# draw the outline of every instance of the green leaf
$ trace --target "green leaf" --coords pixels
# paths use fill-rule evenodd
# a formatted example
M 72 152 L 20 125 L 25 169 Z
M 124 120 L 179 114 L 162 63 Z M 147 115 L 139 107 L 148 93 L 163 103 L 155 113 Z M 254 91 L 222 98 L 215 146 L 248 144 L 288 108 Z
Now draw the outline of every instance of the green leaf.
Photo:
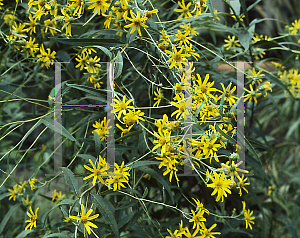
M 101 46 L 97 46 L 95 45 L 91 47 L 93 47 L 98 48 L 104 52 L 111 60 L 112 57 L 112 53 L 106 48 Z
M 135 135 L 139 134 L 143 132 L 143 130 L 138 130 L 140 131 L 136 131 L 130 132 L 126 134 L 122 137 L 120 137 L 116 139 L 115 138 L 115 142 L 117 142 L 123 139 L 134 136 Z
M 142 199 L 146 197 L 148 193 L 148 188 L 146 187 L 142 197 Z
M 28 234 L 34 232 L 34 230 L 25 230 L 21 232 L 16 238 L 22 238 L 27 237 Z
M 104 199 L 101 195 L 97 195 L 93 193 L 91 193 L 93 203 L 94 203 L 99 210 L 102 215 L 110 226 L 115 236 L 116 237 L 120 237 L 119 232 L 119 231 L 116 219 L 114 215 L 114 209 L 111 209 L 111 205 L 108 200 Z
M 3 49 L 0 53 L 0 66 L 3 58 L 4 58 L 4 54 L 6 53 L 9 48 L 8 44 L 4 49 L 4 51 Z
M 251 42 L 253 35 L 254 30 L 255 32 L 255 24 L 251 26 L 250 26 L 248 30 L 243 30 L 238 34 L 238 38 L 242 46 L 243 46 L 245 50 L 246 52 L 249 48 L 249 46 Z
M 137 168 L 143 166 L 154 165 L 158 165 L 162 162 L 158 161 L 139 161 L 135 162 L 132 162 L 133 164 L 132 168 Z
M 45 118 L 41 119 L 41 123 L 42 123 L 47 127 L 54 131 L 55 131 L 54 126 L 54 120 L 53 120 L 48 117 L 43 117 Z M 72 136 L 64 126 L 62 126 L 62 135 L 71 140 L 71 141 L 75 141 L 78 146 L 81 146 L 77 140 Z
M 52 237 L 59 238 L 57 237 L 62 238 L 68 238 L 72 237 L 70 233 L 66 231 L 65 231 L 61 233 L 54 233 L 43 236 L 43 238 L 47 238 Z
M 101 150 L 101 141 L 99 136 L 97 132 L 94 130 L 93 132 L 95 144 L 95 149 L 96 155 L 99 155 Z
M 95 88 L 83 85 L 71 84 L 66 83 L 66 86 L 77 89 L 83 91 L 87 93 L 89 93 L 95 96 L 98 96 L 99 98 L 103 98 L 103 94 L 99 93 L 102 91 L 106 93 L 106 90 L 100 89 L 95 89 Z
M 228 140 L 235 144 L 237 144 L 237 141 L 233 138 L 227 134 L 223 133 L 225 132 L 221 130 L 217 124 L 216 127 L 215 127 L 218 132 L 224 137 Z
M 167 191 L 169 194 L 173 204 L 174 202 L 174 200 L 172 192 L 169 184 L 162 175 L 161 175 L 154 170 L 146 166 L 141 166 L 143 167 L 139 167 L 138 169 L 146 173 L 151 175 L 152 177 L 153 178 L 157 180 Z
M 212 3 L 212 1 L 210 0 L 208 0 L 206 3 L 208 7 L 210 12 L 215 20 L 216 20 L 216 18 L 214 14 L 214 9 Z
M 288 133 L 287 131 L 286 138 L 287 138 L 291 136 L 293 132 L 296 132 L 296 130 L 300 130 L 300 128 L 298 128 L 300 124 L 300 117 L 296 122 L 292 122 L 294 123 L 289 127 Z
M 46 215 L 45 214 L 44 222 L 45 222 L 50 213 L 56 208 L 62 205 L 69 205 L 74 204 L 77 200 L 70 199 L 66 199 L 62 201 L 50 209 Z
M 277 43 L 278 42 L 265 40 L 261 40 L 253 44 L 253 46 L 261 48 L 268 49 L 275 47 L 280 47 L 282 46 Z
M 16 213 L 17 208 L 21 205 L 21 203 L 17 203 L 19 204 L 14 205 L 7 213 L 4 217 L 2 221 L 1 220 L 0 229 L 0 233 L 1 235 L 6 225 L 12 214 Z
M 83 46 L 100 45 L 111 45 L 116 46 L 122 45 L 126 44 L 116 39 L 103 39 L 87 38 L 83 39 L 79 38 L 62 38 L 48 37 L 51 39 L 59 43 L 61 43 L 74 46 L 80 46 L 85 47 Z
M 241 5 L 239 0 L 230 0 L 230 4 L 234 11 L 237 16 L 241 15 L 240 14 Z
M 0 201 L 5 198 L 11 193 L 9 192 L 7 193 L 3 193 L 5 194 L 0 195 Z
M 93 156 L 86 154 L 78 154 L 77 156 L 84 159 L 84 161 L 85 159 L 87 163 L 89 160 L 90 158 L 94 164 L 97 159 Z
M 123 58 L 121 53 L 120 52 L 119 50 L 116 57 L 115 70 L 114 74 L 115 73 L 114 77 L 115 79 L 119 77 L 121 75 L 123 67 Z
M 254 155 L 255 155 L 256 159 L 262 164 L 262 163 L 257 153 L 250 142 L 248 140 L 246 137 L 244 137 L 245 141 L 245 145 L 248 150 Z
M 63 171 L 66 182 L 70 190 L 76 193 L 77 196 L 79 196 L 78 190 L 79 191 L 78 181 L 75 177 L 73 172 L 69 169 L 65 167 L 62 167 L 62 171 Z
M 223 93 L 222 96 L 220 104 L 220 108 L 219 112 L 222 117 L 223 117 L 223 106 L 225 98 L 226 93 L 229 88 L 230 84 L 229 84 Z
M 247 10 L 248 12 L 260 2 L 263 0 L 257 0 L 257 1 L 248 7 Z

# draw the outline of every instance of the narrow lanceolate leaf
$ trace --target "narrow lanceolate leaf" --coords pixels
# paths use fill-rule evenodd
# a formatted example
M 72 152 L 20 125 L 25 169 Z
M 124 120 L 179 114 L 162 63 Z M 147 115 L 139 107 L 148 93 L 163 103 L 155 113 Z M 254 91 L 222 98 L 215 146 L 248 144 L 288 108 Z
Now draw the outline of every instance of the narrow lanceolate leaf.
M 2 221 L 1 220 L 0 229 L 0 233 L 1 235 L 6 225 L 12 214 L 14 214 L 18 208 L 21 204 L 19 203 L 15 205 L 14 205 L 7 213 L 4 217 Z
M 112 58 L 112 54 L 107 48 L 100 46 L 99 46 L 93 45 L 95 46 L 91 46 L 97 48 L 101 50 L 111 59 Z
M 218 132 L 224 137 L 228 140 L 235 144 L 237 144 L 237 141 L 233 138 L 227 134 L 223 132 L 225 131 L 221 130 L 217 124 L 216 127 L 215 127 Z
M 65 231 L 61 233 L 54 233 L 43 236 L 43 238 L 51 238 L 49 237 L 58 238 L 68 238 L 72 237 L 70 233 Z
M 75 200 L 70 199 L 66 199 L 57 204 L 49 210 L 47 214 L 45 215 L 43 223 L 44 222 L 45 222 L 50 213 L 56 208 L 62 205 L 75 205 L 73 204 L 77 201 Z
M 62 167 L 62 171 L 63 171 L 66 182 L 70 190 L 76 193 L 77 197 L 79 195 L 78 192 L 79 190 L 78 181 L 75 177 L 73 172 L 69 169 L 65 167 Z
M 99 210 L 102 215 L 110 226 L 116 238 L 118 238 L 120 237 L 117 222 L 114 215 L 114 209 L 112 209 L 112 207 L 108 200 L 105 200 L 101 195 L 97 195 L 93 193 L 92 194 L 92 200 L 93 202 Z
M 54 120 L 53 120 L 48 117 L 43 117 L 45 118 L 41 119 L 41 123 L 42 123 L 47 127 L 54 131 L 55 131 L 54 124 Z M 75 141 L 78 146 L 81 146 L 77 140 L 71 135 L 65 127 L 61 126 L 62 128 L 62 135 L 71 140 L 71 141 Z
M 262 165 L 262 163 L 256 151 L 253 147 L 251 143 L 248 141 L 246 137 L 244 137 L 245 141 L 246 148 L 254 155 L 255 155 L 255 157 Z
M 20 233 L 16 238 L 22 238 L 27 237 L 28 234 L 32 232 L 34 232 L 34 230 L 31 230 L 27 229 L 29 230 L 25 230 Z
M 114 77 L 115 79 L 119 77 L 121 75 L 123 67 L 123 58 L 121 53 L 119 52 L 118 51 L 116 58 L 115 68 Z
M 149 174 L 155 179 L 166 189 L 169 194 L 172 201 L 173 204 L 174 202 L 174 200 L 172 192 L 169 184 L 162 175 L 161 175 L 154 170 L 148 167 L 149 166 L 144 166 L 142 167 L 138 167 L 138 169 L 148 174 Z
M 101 143 L 100 138 L 97 132 L 94 130 L 93 132 L 95 144 L 95 149 L 96 155 L 99 155 L 100 153 L 101 147 Z
M 80 46 L 85 47 L 83 46 L 100 45 L 112 45 L 116 46 L 117 45 L 123 45 L 126 44 L 116 39 L 103 39 L 89 38 L 85 39 L 77 38 L 68 38 L 70 39 L 65 38 L 61 38 L 49 37 L 53 40 L 57 42 L 74 46 Z

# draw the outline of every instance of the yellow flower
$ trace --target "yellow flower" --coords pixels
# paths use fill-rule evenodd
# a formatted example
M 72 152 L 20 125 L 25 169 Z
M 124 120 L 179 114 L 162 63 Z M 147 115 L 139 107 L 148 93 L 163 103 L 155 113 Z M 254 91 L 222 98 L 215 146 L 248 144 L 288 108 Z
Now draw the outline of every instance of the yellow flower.
M 96 9 L 98 14 L 99 16 L 100 14 L 101 10 L 103 14 L 104 12 L 105 14 L 106 8 L 107 7 L 109 6 L 106 2 L 105 0 L 90 0 L 93 2 L 95 2 L 89 6 L 88 9 L 93 9 L 94 7 L 93 13 L 95 13 Z
M 216 149 L 222 145 L 220 144 L 215 144 L 215 143 L 217 140 L 217 138 L 210 140 L 209 140 L 206 138 L 205 137 L 206 143 L 204 143 L 203 149 L 203 153 L 205 156 L 206 159 L 207 157 L 211 156 L 210 158 L 210 162 L 211 164 L 211 160 L 214 155 L 216 161 L 219 162 L 216 152 L 219 149 Z
M 218 224 L 213 224 L 208 230 L 205 225 L 204 223 L 202 226 L 202 230 L 201 228 L 200 231 L 201 234 L 200 238 L 215 238 L 214 234 L 215 235 L 219 235 L 222 233 L 218 232 L 211 232 L 211 230 L 215 228 L 217 225 Z
M 28 179 L 28 182 L 30 186 L 32 191 L 34 191 L 35 187 L 36 178 L 31 178 L 33 179 Z M 42 146 L 44 146 L 43 144 Z
M 197 36 L 199 33 L 196 31 L 194 30 L 198 28 L 193 28 L 191 27 L 191 23 L 187 23 L 189 24 L 187 26 L 184 22 L 183 25 L 180 25 L 180 28 L 183 28 L 186 34 L 189 35 L 193 35 Z
M 239 40 L 235 40 L 235 36 L 232 36 L 232 39 L 229 35 L 228 37 L 228 41 L 227 39 L 224 40 L 226 44 L 224 44 L 224 49 L 226 46 L 226 50 L 228 50 L 233 47 L 238 47 L 242 45 L 239 44 Z M 234 52 L 237 52 L 235 51 L 237 50 L 233 49 Z
M 71 24 L 73 20 L 73 17 L 70 17 L 67 13 L 65 8 L 62 8 L 61 11 L 64 16 L 63 19 L 65 22 L 65 23 L 61 29 L 64 30 L 62 29 L 66 28 L 66 35 L 68 35 L 72 36 L 71 33 Z
M 29 195 L 27 195 L 26 199 L 22 198 L 24 206 L 29 206 L 32 202 L 33 201 L 29 201 Z
M 193 218 L 188 221 L 190 222 L 194 222 L 193 227 L 193 229 L 197 228 L 198 230 L 200 226 L 204 225 L 204 222 L 206 222 L 206 220 L 203 216 L 204 212 L 205 211 L 200 209 L 197 213 L 197 214 L 193 211 L 195 210 L 191 210 L 192 214 L 193 214 Z
M 182 2 L 181 4 L 179 0 L 178 3 L 178 5 L 182 8 L 180 9 L 176 9 L 173 11 L 177 12 L 181 12 L 181 15 L 180 16 L 185 18 L 190 17 L 192 17 L 192 15 L 189 11 L 189 8 L 191 4 L 191 2 L 189 2 L 186 6 L 184 0 L 182 0 Z
M 192 198 L 195 202 L 197 207 L 196 210 L 196 211 L 201 210 L 202 210 L 206 213 L 209 214 L 209 212 L 206 208 L 205 210 L 203 203 L 200 202 L 199 199 L 196 199 Z
M 38 47 L 38 43 L 33 43 L 35 42 L 35 38 L 32 39 L 31 36 L 29 40 L 30 41 L 25 41 L 27 40 L 23 39 L 24 43 L 23 48 L 21 51 L 22 52 L 26 51 L 26 53 L 28 58 L 29 54 L 33 57 L 35 57 L 34 53 L 39 49 Z
M 13 190 L 9 189 L 7 190 L 10 192 L 12 192 L 6 196 L 10 196 L 9 199 L 10 201 L 13 197 L 14 202 L 16 198 L 16 197 L 20 191 L 20 187 L 18 187 L 18 184 L 16 184 L 13 186 Z
M 170 134 L 172 133 L 167 130 L 164 130 L 162 134 L 162 132 L 161 128 L 158 128 L 158 130 L 159 134 L 154 131 L 155 136 L 159 139 L 158 140 L 154 140 L 154 142 L 152 143 L 158 144 L 154 146 L 152 150 L 153 151 L 159 147 L 161 146 L 162 147 L 161 150 L 161 155 L 166 152 L 167 142 L 171 141 L 170 140 Z
M 157 106 L 158 107 L 161 100 L 161 89 L 159 88 L 157 88 L 157 92 L 154 92 L 154 93 L 156 97 L 153 99 L 156 101 L 153 105 L 153 107 Z
M 269 197 L 274 190 L 275 192 L 275 186 L 273 185 L 274 186 L 269 186 L 268 189 L 268 195 Z
M 127 181 L 122 175 L 115 175 L 117 176 L 112 176 L 112 177 L 106 180 L 107 185 L 110 187 L 110 185 L 113 185 L 113 191 L 119 190 L 122 188 L 120 187 L 126 188 L 126 186 L 122 183 L 128 183 L 128 179 Z M 116 174 L 116 169 L 115 172 Z M 116 166 L 116 163 L 115 164 Z
M 239 99 L 237 97 L 232 95 L 236 89 L 236 86 L 234 86 L 230 91 L 231 86 L 231 82 L 225 94 L 224 101 L 225 102 L 227 101 L 228 102 L 230 106 L 234 104 L 235 103 L 235 99 Z M 221 85 L 223 89 L 222 95 L 219 97 L 219 101 L 222 97 L 222 96 L 226 89 L 225 88 L 224 84 L 222 82 Z
M 85 69 L 89 72 L 87 73 L 98 73 L 99 69 L 102 66 L 98 63 L 100 60 L 100 56 L 99 58 L 96 56 L 94 56 L 94 59 L 92 58 L 87 61 L 87 66 L 83 68 Z
M 249 86 L 251 91 L 250 91 L 246 89 L 245 90 L 249 93 L 243 98 L 245 98 L 244 101 L 245 103 L 249 98 L 249 104 L 250 104 L 253 97 L 254 100 L 256 104 L 257 102 L 256 96 L 258 96 L 262 94 L 263 93 L 257 93 L 257 91 L 254 91 L 252 85 L 250 84 Z
M 61 202 L 65 196 L 65 194 L 62 194 L 61 190 L 59 193 L 54 190 L 54 195 L 53 193 L 52 202 L 53 200 L 56 206 L 59 202 Z
M 151 175 L 149 174 L 147 174 L 142 177 L 145 178 L 149 180 L 151 179 Z
M 180 47 L 183 43 L 186 47 L 188 43 L 189 45 L 189 41 L 187 41 L 193 37 L 189 36 L 188 35 L 187 33 L 183 34 L 178 30 L 178 34 L 174 35 L 178 38 L 173 39 L 175 40 L 173 41 L 179 41 L 179 45 Z
M 144 112 L 142 112 L 139 110 L 135 111 L 134 107 L 133 110 L 128 110 L 128 113 L 123 117 L 123 121 L 125 122 L 127 126 L 130 126 L 136 123 L 139 124 L 139 119 L 143 121 L 145 121 L 142 117 L 144 114 Z
M 64 221 L 63 222 L 69 223 L 71 221 L 69 217 L 64 217 Z
M 246 78 L 249 78 L 253 80 L 252 83 L 253 84 L 255 84 L 257 82 L 259 85 L 262 81 L 261 77 L 265 76 L 265 74 L 261 74 L 262 70 L 260 70 L 260 71 L 256 73 L 256 71 L 254 67 L 251 72 L 251 69 L 249 69 L 249 71 L 251 75 L 252 76 L 246 76 Z
M 79 57 L 74 59 L 79 62 L 75 67 L 77 68 L 80 67 L 80 70 L 83 70 L 83 68 L 87 67 L 89 61 L 88 58 L 88 54 L 85 54 L 82 50 L 82 58 L 79 54 L 77 57 Z
M 245 185 L 250 185 L 250 183 L 245 183 L 247 180 L 247 178 L 244 179 L 244 175 L 242 175 L 242 177 L 237 188 L 238 190 L 239 188 L 239 195 L 242 196 L 242 189 L 244 189 L 248 194 L 248 191 L 245 187 Z
M 152 14 L 159 12 L 158 11 L 158 9 L 154 9 L 150 11 L 149 10 L 145 10 L 147 11 L 145 12 L 143 17 L 147 19 L 151 19 L 152 18 Z
M 147 18 L 141 18 L 140 16 L 140 12 L 138 12 L 137 17 L 134 16 L 132 11 L 130 9 L 130 11 L 132 18 L 127 17 L 128 20 L 132 22 L 132 23 L 129 24 L 123 27 L 128 28 L 129 28 L 133 26 L 133 27 L 130 33 L 131 34 L 137 29 L 140 36 L 141 36 L 141 33 L 140 26 L 147 28 L 149 27 L 145 24 L 145 20 L 146 22 Z
M 107 175 L 107 172 L 104 171 L 107 171 L 109 168 L 109 166 L 105 160 L 105 158 L 103 159 L 99 154 L 99 160 L 98 164 L 96 169 L 96 167 L 91 160 L 90 158 L 89 161 L 91 164 L 93 168 L 91 168 L 86 165 L 84 165 L 85 168 L 91 172 L 92 172 L 92 174 L 82 179 L 84 180 L 88 179 L 92 177 L 94 177 L 93 180 L 93 185 L 95 185 L 97 178 L 99 179 L 102 184 L 106 184 L 105 183 L 102 177 L 102 176 Z
M 111 12 L 110 10 L 109 15 L 103 14 L 101 15 L 104 16 L 106 19 L 104 23 L 105 27 L 105 28 L 109 28 L 112 20 L 114 19 L 112 16 L 112 10 Z
M 96 214 L 90 217 L 89 217 L 93 211 L 91 208 L 85 215 L 84 206 L 85 205 L 81 204 L 81 217 L 74 216 L 70 216 L 68 217 L 74 219 L 78 220 L 83 223 L 89 235 L 91 234 L 90 226 L 94 228 L 99 228 L 96 225 L 91 222 L 90 221 L 90 220 L 95 219 L 100 215 L 98 214 Z
M 223 196 L 227 197 L 226 191 L 227 192 L 230 194 L 231 194 L 230 188 L 231 180 L 227 180 L 224 173 L 223 172 L 220 176 L 214 171 L 213 170 L 214 175 L 214 179 L 211 174 L 209 175 L 210 179 L 214 182 L 212 184 L 208 184 L 207 187 L 211 187 L 215 189 L 214 190 L 211 195 L 212 196 L 218 193 L 216 200 L 218 202 L 222 197 L 222 203 L 223 201 Z
M 118 124 L 115 125 L 118 127 L 121 131 L 122 129 L 121 137 L 126 134 L 129 133 L 130 129 L 134 126 L 132 125 L 129 127 L 124 129 Z
M 46 26 L 45 33 L 47 33 L 48 29 L 49 29 L 52 36 L 54 36 L 54 35 L 56 32 L 55 24 L 56 22 L 54 17 L 52 20 L 48 19 L 44 21 L 44 25 Z
M 35 214 L 33 212 L 31 207 L 30 205 L 30 209 L 31 215 L 27 210 L 27 215 L 29 216 L 30 220 L 26 220 L 25 222 L 29 222 L 25 228 L 26 231 L 30 226 L 30 231 L 34 225 L 34 227 L 36 227 L 37 213 L 37 212 L 39 208 L 39 207 L 36 209 Z
M 259 90 L 265 92 L 264 98 L 266 95 L 267 97 L 267 90 L 270 90 L 272 93 L 272 88 L 270 88 L 271 84 L 270 82 L 266 82 L 258 88 Z
M 35 28 L 37 25 L 37 20 L 36 18 L 35 20 L 30 12 L 28 19 L 29 17 L 30 23 L 24 23 L 24 24 L 29 26 L 26 30 L 28 33 L 30 30 L 30 34 L 32 34 L 32 32 L 36 33 L 36 28 Z
M 79 19 L 81 17 L 81 13 L 83 8 L 84 3 L 83 0 L 69 0 L 73 3 L 68 6 L 69 10 L 71 8 L 75 8 L 74 13 L 73 11 L 73 16 L 75 16 L 78 11 L 78 15 Z
M 118 115 L 119 120 L 122 114 L 126 115 L 126 109 L 133 108 L 131 109 L 135 108 L 133 106 L 129 106 L 127 105 L 135 99 L 129 99 L 126 103 L 125 101 L 126 95 L 123 96 L 123 100 L 122 102 L 118 101 L 120 100 L 114 99 L 115 103 L 111 104 L 111 106 L 116 107 L 116 108 L 111 111 L 112 113 L 119 112 Z
M 293 30 L 291 32 L 291 34 L 297 34 L 297 31 L 300 30 L 300 19 L 298 20 L 294 20 L 296 21 L 292 23 L 293 27 L 290 27 L 289 30 Z
M 250 212 L 249 208 L 248 210 L 245 209 L 246 207 L 245 201 L 242 201 L 243 206 L 243 210 L 246 224 L 246 230 L 248 227 L 249 226 L 252 231 L 252 227 L 251 223 L 254 224 L 254 223 L 255 222 L 251 221 L 255 219 L 255 217 L 251 217 L 253 213 L 253 211 Z
M 129 167 L 125 167 L 124 169 L 124 160 L 119 168 L 118 164 L 115 163 L 115 165 L 114 174 L 118 176 L 122 176 L 127 180 L 129 180 L 128 176 L 130 176 L 131 175 L 127 172 L 125 171 L 129 170 Z
M 177 65 L 181 71 L 182 69 L 182 63 L 188 61 L 184 58 L 190 56 L 190 54 L 186 54 L 182 53 L 182 52 L 184 48 L 183 45 L 178 52 L 176 48 L 173 44 L 173 47 L 174 53 L 168 50 L 165 51 L 166 53 L 171 55 L 171 58 L 166 61 L 168 62 L 172 62 L 170 66 L 169 67 L 170 69 Z

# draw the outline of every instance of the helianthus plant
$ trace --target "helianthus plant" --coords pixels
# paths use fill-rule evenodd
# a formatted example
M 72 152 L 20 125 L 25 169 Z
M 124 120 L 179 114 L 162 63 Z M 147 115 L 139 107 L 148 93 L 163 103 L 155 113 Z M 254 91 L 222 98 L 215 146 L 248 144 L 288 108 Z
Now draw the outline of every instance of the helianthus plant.
M 0 159 L 2 176 L 0 201 L 4 208 L 1 212 L 0 234 L 4 237 L 28 236 L 43 237 L 171 237 L 265 237 L 265 220 L 271 221 L 270 201 L 283 207 L 287 214 L 282 220 L 297 227 L 297 221 L 277 195 L 275 175 L 267 172 L 270 166 L 264 160 L 265 156 L 272 156 L 268 126 L 268 120 L 261 121 L 257 114 L 264 107 L 279 111 L 277 104 L 282 100 L 298 100 L 299 74 L 297 69 L 290 66 L 288 59 L 284 62 L 272 60 L 276 70 L 264 67 L 267 57 L 274 51 L 289 52 L 291 58 L 299 53 L 297 47 L 288 49 L 282 39 L 298 35 L 298 20 L 288 24 L 283 35 L 270 37 L 257 32 L 258 24 L 266 19 L 250 20 L 245 0 L 232 4 L 226 0 L 230 13 L 214 10 L 211 0 L 167 2 L 72 0 L 66 3 L 59 0 L 20 1 L 0 5 L 4 21 L 0 30 L 3 46 L 0 53 L 1 78 L 4 86 L 1 90 L 1 155 Z M 245 127 L 241 133 L 240 114 L 236 109 L 240 103 L 245 103 Z M 251 62 L 241 70 L 234 61 Z M 232 66 L 232 71 L 223 72 L 219 69 L 225 64 Z M 285 227 L 280 219 L 276 221 L 284 231 Z M 56 135 L 61 127 L 61 139 Z M 243 86 L 237 75 L 245 80 Z M 13 229 L 7 229 L 9 220 Z M 294 129 L 300 124 L 295 120 Z M 242 139 L 244 146 L 237 144 Z M 257 0 L 248 10 L 255 7 Z M 269 189 L 263 194 L 264 187 Z

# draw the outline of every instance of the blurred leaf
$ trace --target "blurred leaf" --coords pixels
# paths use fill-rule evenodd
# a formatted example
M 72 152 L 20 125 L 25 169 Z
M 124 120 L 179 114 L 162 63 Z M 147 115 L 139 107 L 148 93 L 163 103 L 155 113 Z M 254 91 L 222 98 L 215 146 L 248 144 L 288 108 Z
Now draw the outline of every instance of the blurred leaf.
M 28 234 L 34 232 L 34 230 L 24 230 L 15 238 L 22 238 L 27 237 Z
M 42 123 L 47 127 L 54 131 L 55 131 L 54 126 L 54 120 L 49 117 L 43 117 L 45 118 L 41 119 L 41 123 Z M 62 135 L 71 140 L 71 141 L 75 141 L 78 146 L 81 146 L 77 140 L 71 135 L 65 127 L 61 125 L 62 131 Z M 57 127 L 58 129 L 60 125 L 57 125 Z
M 230 4 L 232 7 L 236 15 L 239 16 L 240 14 L 241 7 L 240 0 L 230 0 Z
M 114 78 L 114 79 L 118 78 L 121 75 L 123 67 L 123 58 L 121 53 L 120 52 L 119 50 L 116 57 L 115 67 Z
M 77 196 L 79 196 L 79 192 L 78 192 L 79 190 L 78 181 L 75 177 L 73 172 L 69 169 L 65 167 L 62 167 L 62 170 L 67 184 L 70 190 L 76 193 Z
M 3 219 L 0 224 L 0 234 L 2 234 L 2 232 L 3 232 L 6 225 L 11 216 L 15 213 L 16 213 L 16 211 L 21 204 L 22 203 L 17 203 L 19 204 L 15 204 L 6 214 L 3 218 Z
M 174 199 L 169 183 L 167 182 L 166 181 L 164 177 L 156 172 L 156 171 L 146 166 L 141 166 L 143 167 L 138 167 L 138 169 L 148 174 L 149 174 L 155 179 L 166 189 L 169 194 L 172 201 L 172 205 L 174 203 Z
M 95 129 L 93 132 L 93 133 L 95 144 L 95 151 L 96 155 L 99 155 L 101 150 L 101 141 L 99 136 L 97 132 L 96 131 Z
M 249 45 L 251 41 L 253 36 L 253 32 L 255 31 L 255 25 L 251 25 L 253 26 L 250 26 L 248 30 L 243 30 L 238 34 L 238 38 L 242 46 L 243 46 L 245 50 L 246 52 L 249 48 Z
M 110 226 L 112 230 L 115 235 L 115 237 L 119 238 L 120 237 L 117 222 L 114 215 L 114 210 L 113 210 L 109 207 L 112 207 L 108 204 L 109 202 L 100 195 L 97 195 L 93 193 L 91 193 L 93 203 L 94 203 L 99 210 L 102 215 L 103 216 L 104 216 L 106 221 Z
M 70 233 L 68 231 L 64 231 L 61 233 L 54 233 L 43 236 L 43 238 L 55 237 L 56 238 L 68 238 L 72 237 Z
M 97 48 L 101 50 L 111 59 L 112 58 L 112 54 L 107 48 L 100 46 L 99 46 L 93 45 L 95 46 L 91 46 Z
M 85 47 L 83 46 L 99 45 L 103 45 L 107 44 L 108 45 L 112 45 L 115 47 L 120 46 L 118 45 L 122 45 L 126 44 L 116 39 L 104 39 L 86 38 L 85 39 L 79 38 L 61 38 L 49 37 L 50 41 L 51 39 L 59 43 L 61 43 L 74 46 L 80 46 Z

